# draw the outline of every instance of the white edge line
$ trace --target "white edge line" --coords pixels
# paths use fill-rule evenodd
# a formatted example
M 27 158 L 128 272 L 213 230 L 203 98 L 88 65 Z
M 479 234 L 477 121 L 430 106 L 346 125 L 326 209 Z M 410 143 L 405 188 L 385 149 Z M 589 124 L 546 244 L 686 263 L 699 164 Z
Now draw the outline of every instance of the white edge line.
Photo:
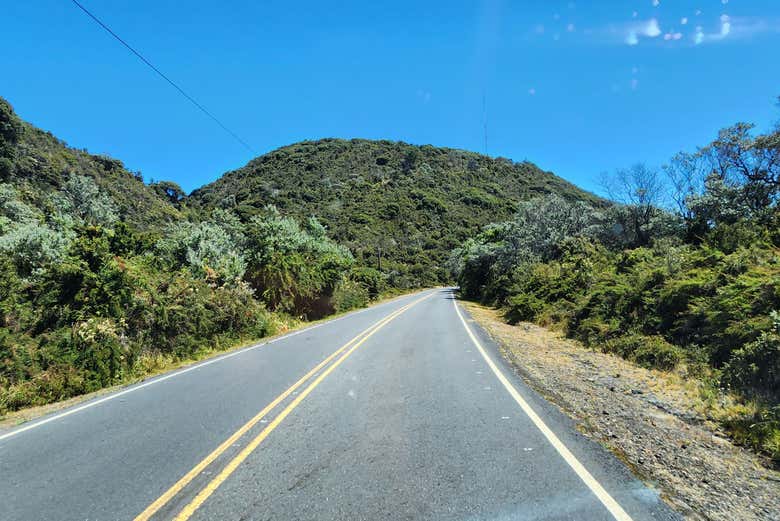
M 104 397 L 66 410 L 62 412 L 25 425 L 0 435 L 0 441 L 4 440 L 54 421 L 68 416 L 158 383 L 203 367 L 259 348 L 339 321 L 373 309 L 377 309 L 422 292 L 417 292 L 410 295 L 404 295 L 386 302 L 351 312 L 344 315 L 318 324 L 294 331 L 278 337 L 251 345 L 192 365 L 151 379 L 139 384 L 134 384 L 123 390 L 115 392 Z
M 458 306 L 457 301 L 453 299 L 455 310 L 470 338 L 478 349 L 492 371 L 512 397 L 554 448 L 585 484 L 594 494 L 617 521 L 632 521 L 632 519 L 618 503 L 590 473 L 548 426 L 543 421 L 523 398 L 489 356 L 466 322 Z

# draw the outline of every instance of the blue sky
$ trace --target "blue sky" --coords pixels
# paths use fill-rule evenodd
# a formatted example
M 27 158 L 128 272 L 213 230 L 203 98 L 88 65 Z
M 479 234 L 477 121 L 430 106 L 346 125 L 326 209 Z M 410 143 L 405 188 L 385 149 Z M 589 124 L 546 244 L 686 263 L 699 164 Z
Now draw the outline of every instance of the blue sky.
M 239 2 L 147 0 L 81 0 L 85 5 L 261 153 L 303 139 L 327 137 L 390 139 L 483 151 L 483 92 L 486 100 L 489 155 L 532 161 L 584 187 L 598 192 L 599 174 L 640 161 L 658 166 L 677 151 L 709 142 L 720 127 L 747 120 L 765 129 L 780 117 L 775 101 L 780 92 L 780 2 L 774 0 L 443 1 L 347 2 Z M 174 180 L 189 191 L 248 161 L 253 156 L 108 35 L 68 0 L 40 0 L 4 4 L 0 49 L 0 94 L 11 102 L 21 116 L 79 148 L 112 155 L 148 178 Z

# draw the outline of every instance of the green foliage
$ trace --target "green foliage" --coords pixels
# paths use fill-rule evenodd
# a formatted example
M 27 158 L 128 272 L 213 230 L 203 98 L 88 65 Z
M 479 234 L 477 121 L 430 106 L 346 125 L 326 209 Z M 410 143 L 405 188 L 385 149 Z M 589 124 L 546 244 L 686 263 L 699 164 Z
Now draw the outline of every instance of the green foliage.
M 0 158 L 4 158 L 8 159 L 13 157 L 15 152 L 15 145 L 20 139 L 23 133 L 23 127 L 22 123 L 16 115 L 8 102 L 0 97 Z
M 776 403 L 780 402 L 780 313 L 773 311 L 771 316 L 773 321 L 772 329 L 762 333 L 758 339 L 735 351 L 724 368 L 723 375 L 723 382 L 730 387 L 752 396 Z
M 324 227 L 315 218 L 309 218 L 302 228 L 294 219 L 282 216 L 274 206 L 268 206 L 263 214 L 252 217 L 246 227 L 248 260 L 247 279 L 260 293 L 271 308 L 314 317 L 323 314 L 321 296 L 330 296 L 346 271 L 353 264 L 353 257 L 349 251 L 328 238 Z
M 387 276 L 371 268 L 350 272 L 354 260 L 348 250 L 329 239 L 326 228 L 312 217 L 300 222 L 273 209 L 244 221 L 234 213 L 217 207 L 201 214 L 188 208 L 181 187 L 164 181 L 147 186 L 117 160 L 73 150 L 46 133 L 19 121 L 4 101 L 0 100 L 0 142 L 3 158 L 0 187 L 0 412 L 51 402 L 108 386 L 154 369 L 153 360 L 183 361 L 206 350 L 227 348 L 241 340 L 258 338 L 273 332 L 279 320 L 265 307 L 300 315 L 317 316 L 366 304 L 383 290 Z
M 35 222 L 25 222 L 10 227 L 0 238 L 0 254 L 8 255 L 17 268 L 19 273 L 23 277 L 37 276 L 45 266 L 56 263 L 64 257 L 68 242 L 68 238 L 61 233 L 51 229 L 46 225 Z
M 315 214 L 334 240 L 350 249 L 358 266 L 375 268 L 386 274 L 388 284 L 400 288 L 447 282 L 450 276 L 444 268 L 451 249 L 492 221 L 511 218 L 518 202 L 544 193 L 556 193 L 569 202 L 583 200 L 600 206 L 600 199 L 529 163 L 514 163 L 465 151 L 385 141 L 327 139 L 290 145 L 255 159 L 243 168 L 226 174 L 215 182 L 196 190 L 185 202 L 192 207 L 199 206 L 207 210 L 218 207 L 233 209 L 245 221 L 264 212 L 267 205 L 275 205 L 287 216 L 301 220 Z
M 780 132 L 752 137 L 748 125 L 737 125 L 721 132 L 715 142 L 694 154 L 678 154 L 667 168 L 679 212 L 676 216 L 658 207 L 664 189 L 658 173 L 641 166 L 618 173 L 616 192 L 625 204 L 600 209 L 549 197 L 521 204 L 515 219 L 488 226 L 453 251 L 447 264 L 465 296 L 502 306 L 509 322 L 525 320 L 560 325 L 566 333 L 592 347 L 617 354 L 645 367 L 669 370 L 684 362 L 691 371 L 705 373 L 742 398 L 755 401 L 756 412 L 723 421 L 737 439 L 780 458 L 780 315 L 780 242 L 778 238 L 780 182 Z
M 150 187 L 162 196 L 167 199 L 170 203 L 176 207 L 180 207 L 181 200 L 186 196 L 186 192 L 176 183 L 171 181 L 160 181 L 155 183 L 150 183 Z
M 120 329 L 113 319 L 92 317 L 74 325 L 72 333 L 72 344 L 77 353 L 76 365 L 83 370 L 88 377 L 84 385 L 87 391 L 93 391 L 112 384 L 120 376 L 120 372 L 126 365 L 123 359 L 128 346 L 120 337 Z
M 74 218 L 85 220 L 89 224 L 107 225 L 120 219 L 140 230 L 158 231 L 161 226 L 181 218 L 183 213 L 190 212 L 185 207 L 172 204 L 171 197 L 152 187 L 145 185 L 139 175 L 129 172 L 120 161 L 104 156 L 92 155 L 84 151 L 71 148 L 50 134 L 20 120 L 6 101 L 0 97 L 0 183 L 11 183 L 20 194 L 19 200 L 32 207 L 44 210 L 51 205 L 51 197 L 57 195 L 61 213 L 69 213 Z
M 334 308 L 337 312 L 342 312 L 366 306 L 370 299 L 368 290 L 364 286 L 357 282 L 349 279 L 344 279 L 338 283 L 334 291 L 332 300 Z
M 162 260 L 172 267 L 177 268 L 188 267 L 196 277 L 212 279 L 221 283 L 240 281 L 246 270 L 246 260 L 242 250 L 243 235 L 235 236 L 230 230 L 213 221 L 205 221 L 200 223 L 182 222 L 173 224 L 166 229 L 163 236 L 156 244 L 156 250 Z
M 355 266 L 351 269 L 348 275 L 349 279 L 357 283 L 364 288 L 367 294 L 370 299 L 376 299 L 383 292 L 387 289 L 387 276 L 377 270 L 372 268 Z
M 85 222 L 93 225 L 110 226 L 119 219 L 113 200 L 103 192 L 99 188 L 93 179 L 87 176 L 79 175 L 71 175 L 66 181 L 63 190 L 72 205 L 72 211 Z
M 614 337 L 614 339 L 605 341 L 602 345 L 602 349 L 606 352 L 613 352 L 642 366 L 649 368 L 657 368 L 663 370 L 671 370 L 684 360 L 684 351 L 680 348 L 669 343 L 661 336 L 649 336 L 638 334 L 629 334 Z

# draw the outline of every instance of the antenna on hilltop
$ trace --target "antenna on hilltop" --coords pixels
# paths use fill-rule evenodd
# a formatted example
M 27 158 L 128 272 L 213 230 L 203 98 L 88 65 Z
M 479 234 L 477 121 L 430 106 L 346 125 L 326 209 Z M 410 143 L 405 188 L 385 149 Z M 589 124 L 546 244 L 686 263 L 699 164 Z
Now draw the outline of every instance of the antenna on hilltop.
M 484 145 L 484 155 L 488 155 L 488 143 L 487 118 L 486 99 L 486 95 L 483 89 L 482 105 L 483 111 L 483 123 Z

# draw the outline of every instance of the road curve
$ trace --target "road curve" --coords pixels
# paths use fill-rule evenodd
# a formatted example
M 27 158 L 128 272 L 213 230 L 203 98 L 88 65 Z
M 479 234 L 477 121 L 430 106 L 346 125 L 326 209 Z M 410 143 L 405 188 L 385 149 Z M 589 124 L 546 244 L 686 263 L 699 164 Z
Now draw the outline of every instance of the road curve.
M 406 296 L 122 390 L 0 434 L 0 518 L 4 520 L 286 519 L 609 520 L 680 519 L 615 457 L 578 433 L 570 420 L 524 384 L 502 360 L 494 343 L 457 305 L 450 290 L 437 289 Z

